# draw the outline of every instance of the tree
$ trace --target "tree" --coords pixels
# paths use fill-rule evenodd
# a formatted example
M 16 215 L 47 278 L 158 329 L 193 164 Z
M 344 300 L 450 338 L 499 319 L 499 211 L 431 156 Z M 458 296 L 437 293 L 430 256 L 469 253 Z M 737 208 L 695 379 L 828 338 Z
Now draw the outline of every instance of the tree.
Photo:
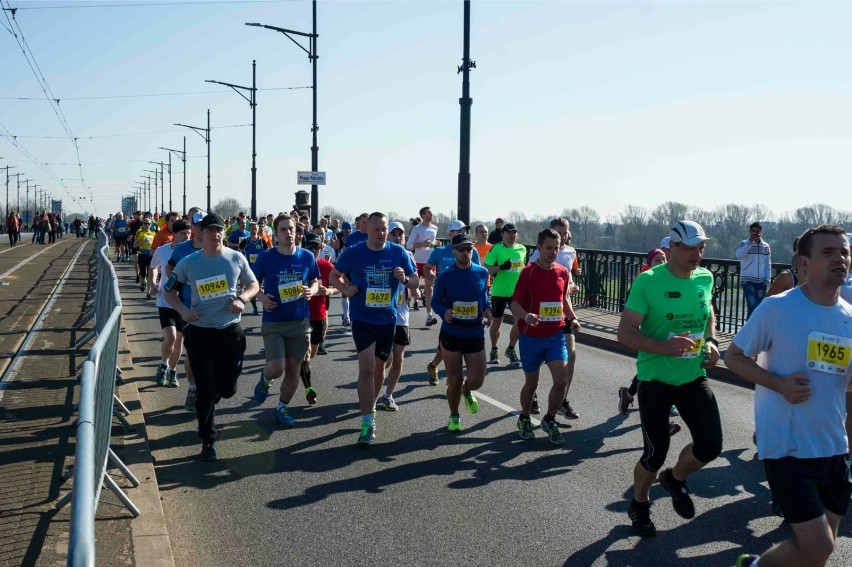
M 597 248 L 601 246 L 600 235 L 600 216 L 596 210 L 588 206 L 581 206 L 581 207 L 568 210 L 563 210 L 562 216 L 570 221 L 570 228 L 572 235 L 572 241 L 578 245 L 585 248 Z
M 219 215 L 224 218 L 232 217 L 236 217 L 240 211 L 244 212 L 247 208 L 235 198 L 231 197 L 226 197 L 217 202 L 213 207 L 213 211 Z
M 642 252 L 655 248 L 659 244 L 660 236 L 660 229 L 650 222 L 651 216 L 650 212 L 643 207 L 632 205 L 627 205 L 619 216 L 620 229 L 617 234 L 616 242 L 618 249 L 627 251 Z

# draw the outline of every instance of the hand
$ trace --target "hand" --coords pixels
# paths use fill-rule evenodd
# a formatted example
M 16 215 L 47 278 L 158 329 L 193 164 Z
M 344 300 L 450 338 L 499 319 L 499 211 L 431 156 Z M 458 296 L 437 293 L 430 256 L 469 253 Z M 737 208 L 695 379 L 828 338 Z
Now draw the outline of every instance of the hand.
M 258 296 L 265 310 L 270 311 L 274 310 L 277 306 L 277 302 L 275 296 L 270 294 L 260 294 Z
M 540 321 L 539 316 L 533 313 L 528 313 L 524 319 L 525 323 L 526 323 L 532 327 L 537 327 Z
M 407 279 L 403 269 L 401 267 L 397 267 L 395 268 L 394 269 L 394 277 L 399 281 L 403 283 L 405 283 Z
M 798 404 L 806 401 L 810 398 L 811 392 L 811 388 L 809 384 L 809 379 L 805 373 L 795 373 L 784 377 L 780 381 L 780 385 L 778 391 L 790 404 Z
M 309 300 L 313 294 L 311 288 L 308 286 L 304 286 L 303 284 L 302 289 L 302 294 L 304 298 L 304 299 Z
M 482 321 L 482 325 L 489 328 L 493 320 L 492 314 L 491 314 L 490 310 L 488 310 L 483 314 Z
M 666 342 L 665 353 L 666 356 L 676 357 L 680 357 L 685 353 L 695 347 L 694 341 L 688 338 L 689 334 L 688 332 L 681 333 L 683 334 L 673 336 Z
M 508 258 L 506 261 L 499 265 L 500 270 L 506 270 L 511 269 L 512 265 L 512 261 Z
M 159 290 L 159 286 L 156 284 L 154 284 L 153 283 L 149 285 L 148 290 L 151 295 L 155 297 L 158 294 Z
M 238 298 L 234 298 L 231 303 L 227 308 L 229 312 L 238 314 L 243 312 L 245 307 L 245 303 Z
M 577 294 L 580 290 L 579 286 L 573 283 L 569 284 L 569 294 L 572 295 Z
M 420 295 L 419 288 L 420 287 L 409 290 L 410 298 L 415 300 L 419 299 Z
M 318 285 L 318 287 L 317 291 L 315 295 L 318 296 L 324 296 L 328 295 L 328 288 L 322 285 Z
M 451 309 L 449 309 L 445 311 L 444 316 L 444 321 L 448 323 L 452 323 L 454 315 Z
M 191 309 L 185 309 L 181 316 L 186 323 L 192 323 L 198 321 L 201 317 L 198 312 Z
M 571 328 L 575 333 L 579 332 L 582 328 L 581 325 L 577 319 L 574 319 L 570 324 Z
M 348 285 L 350 286 L 344 288 L 341 292 L 341 296 L 342 295 L 347 298 L 350 298 L 357 294 L 359 290 L 357 286 L 353 284 Z
M 715 344 L 711 343 L 706 343 L 705 354 L 705 359 L 702 365 L 703 368 L 708 369 L 714 367 L 718 362 L 720 358 L 720 353 L 718 348 Z

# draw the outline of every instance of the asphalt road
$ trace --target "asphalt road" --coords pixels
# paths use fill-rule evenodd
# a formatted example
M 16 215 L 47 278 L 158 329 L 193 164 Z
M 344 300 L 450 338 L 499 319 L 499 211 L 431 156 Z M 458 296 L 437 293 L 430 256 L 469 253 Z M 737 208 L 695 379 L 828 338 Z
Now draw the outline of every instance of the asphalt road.
M 396 398 L 401 410 L 377 415 L 377 442 L 367 449 L 356 447 L 359 424 L 355 387 L 356 365 L 353 341 L 339 326 L 338 304 L 334 301 L 326 355 L 315 358 L 312 372 L 320 403 L 308 408 L 301 387 L 290 407 L 299 424 L 289 431 L 277 426 L 274 416 L 275 395 L 259 406 L 250 397 L 264 362 L 258 316 L 243 317 L 249 345 L 237 396 L 218 404 L 219 462 L 200 463 L 195 415 L 182 409 L 186 391 L 184 380 L 178 390 L 158 387 L 152 379 L 159 359 L 159 327 L 155 307 L 132 285 L 127 267 L 119 270 L 127 328 L 137 372 L 150 374 L 152 380 L 139 388 L 176 565 L 315 565 L 379 563 L 393 565 L 732 565 L 740 552 L 761 552 L 790 533 L 771 511 L 762 466 L 753 457 L 752 391 L 730 384 L 714 382 L 726 436 L 722 456 L 690 479 L 698 516 L 688 522 L 677 516 L 661 487 L 652 488 L 652 517 L 659 531 L 655 538 L 642 539 L 632 534 L 626 513 L 634 467 L 642 444 L 637 411 L 623 417 L 617 413 L 616 388 L 628 384 L 634 372 L 631 358 L 581 345 L 571 400 L 581 419 L 569 422 L 560 417 L 567 443 L 554 448 L 538 429 L 536 441 L 523 441 L 516 435 L 514 410 L 523 378 L 521 370 L 490 366 L 477 415 L 471 416 L 462 408 L 462 434 L 448 434 L 443 374 L 440 387 L 428 386 L 424 366 L 431 357 L 439 331 L 422 327 L 425 311 L 412 312 L 412 340 Z M 852 522 L 845 520 L 831 566 L 852 565 Z M 690 439 L 685 430 L 673 438 L 668 464 Z M 544 374 L 542 392 L 550 385 Z

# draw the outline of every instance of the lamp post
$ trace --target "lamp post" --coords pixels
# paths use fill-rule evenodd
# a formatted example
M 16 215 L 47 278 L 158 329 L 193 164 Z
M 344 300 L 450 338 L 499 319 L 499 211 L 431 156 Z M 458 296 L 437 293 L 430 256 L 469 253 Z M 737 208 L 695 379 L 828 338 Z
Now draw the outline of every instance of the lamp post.
M 160 149 L 169 151 L 169 170 L 170 176 L 169 189 L 170 187 L 169 209 L 173 211 L 172 204 L 171 167 L 171 153 L 174 153 L 182 159 L 183 165 L 183 214 L 186 214 L 186 140 L 185 135 L 183 138 L 183 151 L 162 147 L 158 147 Z
M 155 208 L 158 212 L 163 213 L 162 208 L 166 207 L 165 206 L 164 191 L 164 178 L 163 171 L 164 161 L 149 161 L 148 163 L 156 165 L 160 165 L 160 169 L 159 174 L 156 169 L 152 172 L 155 174 Z M 157 205 L 157 177 L 158 173 L 160 177 L 160 194 L 159 205 Z
M 208 108 L 207 113 L 207 128 L 203 128 L 189 125 L 176 123 L 173 125 L 190 128 L 198 134 L 205 140 L 207 147 L 207 211 L 211 211 L 211 197 L 210 174 L 210 141 L 211 137 L 210 132 L 210 111 Z M 185 202 L 184 204 L 184 210 L 185 208 Z
M 10 178 L 9 169 L 16 167 L 14 166 L 6 166 L 0 169 L 5 169 L 6 171 L 6 215 L 8 218 L 9 212 L 9 182 Z
M 158 192 L 158 177 L 160 174 L 156 167 L 152 170 L 144 170 L 151 173 L 154 175 L 154 208 L 152 212 L 159 212 L 160 208 L 158 202 L 159 197 Z M 148 163 L 155 165 L 161 164 L 162 162 L 149 161 Z
M 142 170 L 148 173 L 152 173 L 154 177 L 154 193 L 153 191 L 154 199 L 154 207 L 153 211 L 150 207 L 151 203 L 150 189 L 151 191 L 150 184 L 150 176 L 148 176 L 148 180 L 149 186 L 148 188 L 149 192 L 149 207 L 147 210 L 152 212 L 152 213 L 156 211 L 157 203 L 157 179 L 158 173 L 156 169 L 152 170 Z
M 251 218 L 255 219 L 257 215 L 256 204 L 256 105 L 257 107 L 256 98 L 257 94 L 256 83 L 256 60 L 252 61 L 252 88 L 214 80 L 206 80 L 205 82 L 218 84 L 229 87 L 246 100 L 249 104 L 252 110 L 252 156 L 251 179 Z M 249 98 L 242 93 L 243 89 L 249 92 Z
M 313 98 L 312 148 L 312 171 L 318 171 L 317 116 L 317 33 L 316 0 L 312 0 L 312 33 L 307 33 L 256 23 L 246 23 L 246 26 L 261 27 L 282 33 L 301 49 L 307 53 L 309 59 L 312 63 L 313 82 L 312 86 Z M 312 203 L 311 222 L 314 225 L 318 224 L 319 201 L 318 196 L 318 186 L 313 184 L 311 194 Z M 305 48 L 301 43 L 292 37 L 293 35 L 309 38 L 309 47 Z
M 470 0 L 464 0 L 464 13 L 463 22 L 464 28 L 462 65 L 458 67 L 458 73 L 462 73 L 462 96 L 459 100 L 460 107 L 460 156 L 458 180 L 458 218 L 467 224 L 470 219 L 470 124 L 472 100 L 470 96 L 469 70 L 476 67 L 475 61 L 470 60 Z

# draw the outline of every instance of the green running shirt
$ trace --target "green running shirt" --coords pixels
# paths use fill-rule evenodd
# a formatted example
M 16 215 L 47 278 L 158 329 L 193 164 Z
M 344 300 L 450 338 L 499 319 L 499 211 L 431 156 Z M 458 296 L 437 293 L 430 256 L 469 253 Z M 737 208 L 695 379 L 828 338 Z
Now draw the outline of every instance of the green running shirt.
M 506 297 L 511 297 L 521 272 L 525 265 L 526 255 L 526 249 L 523 245 L 515 243 L 510 249 L 501 242 L 494 245 L 485 258 L 484 263 L 487 266 L 499 266 L 507 260 L 512 260 L 512 267 L 507 270 L 502 270 L 494 274 L 491 292 L 491 296 Z

